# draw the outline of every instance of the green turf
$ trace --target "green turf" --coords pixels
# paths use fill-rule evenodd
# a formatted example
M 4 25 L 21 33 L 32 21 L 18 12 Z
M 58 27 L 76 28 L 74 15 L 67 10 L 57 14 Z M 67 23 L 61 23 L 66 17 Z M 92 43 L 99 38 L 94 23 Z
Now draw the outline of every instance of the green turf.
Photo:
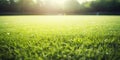
M 120 16 L 0 16 L 0 60 L 119 60 L 120 58 Z

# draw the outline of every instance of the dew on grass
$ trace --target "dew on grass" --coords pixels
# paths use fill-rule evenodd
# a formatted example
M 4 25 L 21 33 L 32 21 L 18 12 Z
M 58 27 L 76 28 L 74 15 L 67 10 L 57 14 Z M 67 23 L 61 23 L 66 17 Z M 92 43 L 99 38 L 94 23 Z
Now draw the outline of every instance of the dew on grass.
M 7 34 L 8 35 L 10 35 L 9 31 Z

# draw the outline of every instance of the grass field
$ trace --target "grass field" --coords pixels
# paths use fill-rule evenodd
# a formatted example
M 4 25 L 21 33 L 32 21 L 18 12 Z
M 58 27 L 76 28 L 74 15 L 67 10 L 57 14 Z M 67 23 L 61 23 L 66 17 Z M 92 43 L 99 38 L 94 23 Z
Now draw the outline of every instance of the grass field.
M 92 15 L 94 16 L 0 16 L 0 60 L 120 60 L 120 16 L 96 16 Z

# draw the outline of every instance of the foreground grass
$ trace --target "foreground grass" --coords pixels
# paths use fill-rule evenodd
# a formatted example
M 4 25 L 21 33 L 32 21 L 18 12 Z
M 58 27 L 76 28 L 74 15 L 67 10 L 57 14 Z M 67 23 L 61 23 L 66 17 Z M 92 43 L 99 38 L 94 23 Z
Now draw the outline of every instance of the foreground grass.
M 120 17 L 118 16 L 1 16 L 0 19 L 0 60 L 119 60 L 120 58 Z

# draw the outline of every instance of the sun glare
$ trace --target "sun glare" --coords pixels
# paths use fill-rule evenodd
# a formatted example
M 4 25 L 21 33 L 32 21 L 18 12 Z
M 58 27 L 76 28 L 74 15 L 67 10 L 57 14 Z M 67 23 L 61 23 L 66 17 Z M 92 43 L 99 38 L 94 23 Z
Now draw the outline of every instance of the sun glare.
M 95 1 L 93 0 L 76 0 L 81 4 L 82 4 L 86 2 Z
M 54 5 L 64 6 L 64 5 L 66 1 L 67 0 L 46 0 L 47 3 L 51 5 L 56 6 Z
M 52 4 L 53 2 L 53 4 L 56 3 L 61 5 L 64 4 L 66 0 L 50 0 Z
M 43 3 L 52 5 L 56 6 L 54 5 L 64 6 L 67 1 L 70 1 L 68 0 L 39 0 Z M 80 3 L 78 4 L 82 4 L 86 2 L 96 1 L 94 0 L 76 0 Z M 32 1 L 36 2 L 38 1 L 34 0 Z

